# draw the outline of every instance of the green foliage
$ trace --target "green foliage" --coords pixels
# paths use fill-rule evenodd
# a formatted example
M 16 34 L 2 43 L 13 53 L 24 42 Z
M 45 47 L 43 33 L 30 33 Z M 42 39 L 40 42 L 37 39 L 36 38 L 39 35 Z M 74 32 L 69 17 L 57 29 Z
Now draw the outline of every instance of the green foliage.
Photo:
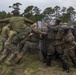
M 33 7 L 35 6 L 27 6 L 29 7 L 25 7 L 27 8 L 25 9 L 23 15 L 25 16 L 23 17 L 30 18 L 33 14 Z
M 8 13 L 4 11 L 0 11 L 0 19 L 2 19 L 7 18 L 12 16 L 12 14 L 8 12 Z M 5 24 L 1 23 L 0 24 L 0 32 L 1 30 Z
M 9 8 L 13 8 L 15 10 L 12 10 L 12 14 L 14 11 L 19 11 L 20 9 L 20 7 L 18 6 L 23 5 L 21 3 L 17 2 L 18 3 L 14 3 L 11 7 L 10 5 Z
M 73 13 L 75 9 L 71 6 L 67 9 L 67 13 L 71 13 L 69 14 Z
M 31 6 L 33 5 L 26 7 L 23 13 L 24 17 L 32 19 L 34 22 L 38 22 L 37 21 L 42 19 L 43 18 L 43 14 L 40 13 L 41 10 L 36 6 Z
M 52 14 L 55 12 L 53 8 L 51 7 L 47 7 L 43 12 L 44 15 L 49 14 L 47 15 Z
M 35 22 L 40 21 L 38 20 L 43 20 L 41 19 L 47 15 L 49 16 L 53 14 L 56 16 L 54 17 L 60 17 L 63 23 L 66 22 L 70 21 L 71 20 L 71 16 L 72 14 L 76 14 L 75 9 L 71 6 L 67 8 L 66 7 L 62 7 L 62 8 L 59 6 L 58 5 L 53 8 L 54 7 L 46 7 L 43 11 L 39 10 L 41 9 L 36 6 L 30 5 L 32 6 L 28 6 L 23 10 L 25 11 L 21 14 L 19 15 L 22 16 L 23 16 L 34 21 Z M 7 18 L 12 16 L 12 14 L 8 12 L 8 13 L 4 11 L 0 11 L 0 19 Z M 9 8 L 13 8 L 15 10 L 12 10 L 12 12 L 16 10 L 17 11 L 21 10 L 20 9 L 19 5 L 20 7 L 22 4 L 18 2 L 16 3 L 15 3 L 11 6 L 9 6 Z M 5 24 L 0 24 L 1 29 L 4 25 Z M 76 23 L 75 22 L 75 24 L 76 24 Z
M 54 9 L 56 17 L 59 17 L 60 15 L 60 8 L 61 10 L 60 6 L 55 6 Z

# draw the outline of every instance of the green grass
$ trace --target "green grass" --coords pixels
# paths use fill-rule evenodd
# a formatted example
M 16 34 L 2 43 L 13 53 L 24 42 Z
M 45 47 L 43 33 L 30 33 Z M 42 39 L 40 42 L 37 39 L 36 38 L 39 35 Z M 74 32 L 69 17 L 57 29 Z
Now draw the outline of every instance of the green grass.
M 70 69 L 71 70 L 70 73 L 67 73 L 63 72 L 62 67 L 60 62 L 56 60 L 57 61 L 53 60 L 51 66 L 52 64 L 52 66 L 48 68 L 44 68 L 44 66 L 42 65 L 44 65 L 40 60 L 38 54 L 39 53 L 34 54 L 28 53 L 26 53 L 24 57 L 19 64 L 15 64 L 14 66 L 7 66 L 4 62 L 0 63 L 0 75 L 76 75 L 76 69 L 71 66 Z M 1 40 L 0 43 L 1 45 Z
M 53 60 L 52 62 L 52 66 L 48 68 L 44 68 L 43 65 L 44 65 L 39 59 L 38 55 L 34 54 L 34 55 L 28 53 L 27 52 L 25 56 L 19 64 L 15 64 L 15 65 L 10 67 L 5 64 L 4 61 L 1 65 L 0 63 L 0 73 L 3 73 L 0 75 L 76 75 L 76 69 L 75 69 L 71 67 L 71 69 L 70 73 L 67 73 L 63 72 L 61 65 L 59 62 L 60 61 L 57 61 Z

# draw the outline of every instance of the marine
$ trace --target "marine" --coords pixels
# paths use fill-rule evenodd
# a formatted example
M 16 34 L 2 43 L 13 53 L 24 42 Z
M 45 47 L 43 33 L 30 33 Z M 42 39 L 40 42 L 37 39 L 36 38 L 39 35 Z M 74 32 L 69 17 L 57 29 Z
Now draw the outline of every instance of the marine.
M 23 17 L 21 17 L 19 16 L 19 11 L 14 11 L 14 13 L 13 13 L 13 17 L 10 18 L 5 18 L 5 19 L 0 20 L 0 23 L 2 23 L 2 22 L 7 22 L 8 21 L 10 22 L 11 25 L 11 29 L 16 33 L 17 33 L 14 37 L 12 37 L 12 39 L 10 40 L 10 43 L 6 44 L 6 48 L 9 48 L 10 51 L 10 47 L 14 48 L 15 50 L 14 51 L 17 49 L 16 47 L 17 47 L 18 44 L 19 44 L 20 40 L 22 40 L 23 38 L 21 38 L 21 36 L 15 37 L 16 36 L 20 34 L 20 35 L 24 35 L 25 36 L 25 34 L 23 34 L 27 32 L 27 25 L 25 23 L 33 24 L 33 21 Z M 17 38 L 16 42 L 13 44 L 13 41 L 15 38 Z M 14 35 L 13 33 L 12 35 Z M 8 64 L 8 63 L 5 63 Z M 20 38 L 19 38 L 20 37 Z M 19 40 L 19 41 L 18 41 Z
M 60 60 L 62 64 L 62 67 L 64 71 L 69 72 L 69 68 L 67 63 L 66 62 L 66 57 L 64 55 L 64 50 L 62 44 L 64 43 L 60 40 L 62 40 L 62 37 L 60 33 L 59 34 L 59 29 L 61 20 L 57 18 L 55 18 L 51 23 L 50 21 L 50 26 L 47 27 L 51 28 L 49 29 L 53 31 L 53 34 L 54 36 L 51 40 L 47 50 L 48 50 L 47 53 L 47 57 L 46 66 L 50 66 L 51 64 L 51 60 L 54 55 L 58 55 L 57 56 Z
M 10 23 L 8 22 L 6 22 L 6 26 L 3 27 L 1 33 L 2 46 L 1 50 L 0 51 L 1 53 L 4 49 L 4 45 L 6 41 L 9 37 L 10 33 L 10 29 L 9 26 L 10 28 Z
M 63 36 L 63 40 L 64 44 L 63 43 L 64 47 L 64 53 L 65 51 L 64 55 L 67 56 L 69 55 L 70 58 L 75 68 L 76 66 L 76 58 L 75 51 L 76 43 L 74 37 L 72 33 L 71 28 L 67 29 L 67 27 L 65 31 L 64 29 L 64 32 L 62 36 Z M 68 38 L 68 39 L 67 40 L 67 38 Z
M 22 41 L 25 41 L 24 47 L 23 48 L 21 52 L 20 51 L 20 56 L 21 56 L 17 61 L 17 62 L 21 60 L 19 59 L 22 59 L 25 53 L 30 49 L 33 51 L 33 49 L 37 51 L 38 53 L 39 49 L 39 44 L 40 34 L 43 35 L 44 35 L 44 31 L 43 33 L 40 29 L 39 30 L 37 24 L 35 22 L 32 26 L 31 24 L 30 31 L 30 32 L 28 36 L 29 37 L 24 38 L 26 39 Z

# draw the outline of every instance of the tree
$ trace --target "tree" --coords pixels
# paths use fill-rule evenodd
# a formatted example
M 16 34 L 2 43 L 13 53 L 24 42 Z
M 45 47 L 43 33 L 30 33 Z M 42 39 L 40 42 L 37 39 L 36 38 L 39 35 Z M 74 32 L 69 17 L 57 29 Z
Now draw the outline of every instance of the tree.
M 35 17 L 35 21 L 41 20 L 40 19 L 40 11 L 41 11 L 36 5 L 33 10 Z
M 54 9 L 56 18 L 57 17 L 61 16 L 60 15 L 60 8 L 61 10 L 60 6 L 55 6 Z
M 6 18 L 7 14 L 5 11 L 1 11 L 0 14 L 0 19 Z
M 30 18 L 33 14 L 33 10 L 34 6 L 30 6 L 26 7 L 26 9 L 24 11 L 23 15 L 28 18 Z
M 71 13 L 69 14 L 73 13 L 75 9 L 71 6 L 67 9 L 67 13 Z
M 70 21 L 71 19 L 73 14 L 75 14 L 75 13 L 74 9 L 75 10 L 71 5 L 67 10 L 68 15 L 69 14 L 68 18 L 69 18 Z
M 10 5 L 9 8 L 13 8 L 14 10 L 13 9 L 12 13 L 15 11 L 19 11 L 20 9 L 20 7 L 18 6 L 23 5 L 21 3 L 17 2 L 18 3 L 14 3 L 11 7 Z
M 63 23 L 65 19 L 64 20 L 65 15 L 67 12 L 67 8 L 66 7 L 62 7 L 61 11 L 62 15 L 61 17 L 62 21 Z
M 12 15 L 9 11 L 6 15 L 6 17 L 11 17 Z
M 4 11 L 0 11 L 0 19 L 3 19 L 9 17 L 8 13 L 7 13 Z M 0 24 L 0 28 L 1 28 L 6 24 L 1 23 Z M 11 15 L 11 14 L 10 13 L 10 15 Z
M 41 10 L 36 6 L 35 6 L 33 10 L 35 15 L 39 15 Z
M 66 9 L 67 11 L 66 7 L 62 7 L 62 11 L 61 9 L 62 14 L 66 13 L 67 12 Z
M 53 7 L 46 7 L 48 8 L 44 9 L 43 14 L 45 15 L 49 15 L 54 13 L 54 9 L 51 8 Z

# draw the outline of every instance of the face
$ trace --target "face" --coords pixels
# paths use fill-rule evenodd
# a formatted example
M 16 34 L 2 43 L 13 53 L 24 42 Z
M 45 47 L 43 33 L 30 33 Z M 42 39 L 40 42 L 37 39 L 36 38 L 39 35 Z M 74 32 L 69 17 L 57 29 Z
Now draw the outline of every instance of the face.
M 10 23 L 8 25 L 10 28 Z

